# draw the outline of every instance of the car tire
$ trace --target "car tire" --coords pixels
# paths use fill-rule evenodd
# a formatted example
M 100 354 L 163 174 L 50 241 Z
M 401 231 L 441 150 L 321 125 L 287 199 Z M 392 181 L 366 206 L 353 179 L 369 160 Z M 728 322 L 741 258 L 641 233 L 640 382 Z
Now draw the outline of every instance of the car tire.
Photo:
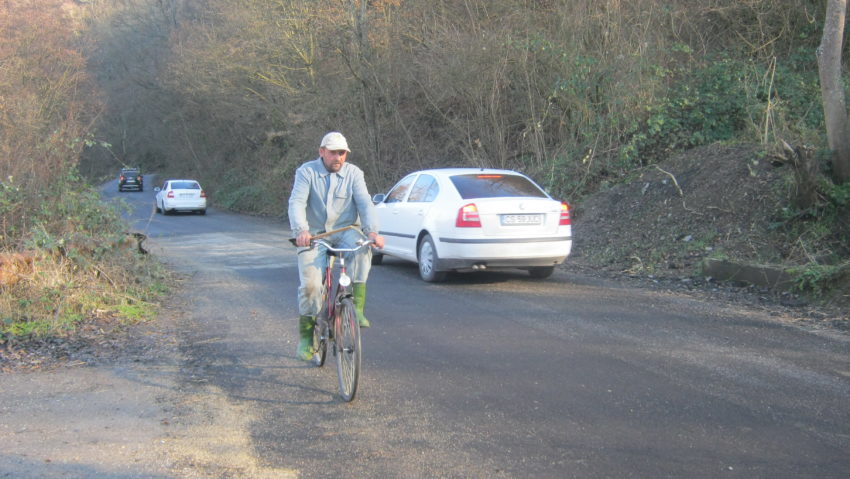
M 431 236 L 426 234 L 422 239 L 418 247 L 418 262 L 420 278 L 424 281 L 429 282 L 440 282 L 445 280 L 446 275 L 446 271 L 437 271 L 435 266 L 439 263 L 439 258 Z
M 544 279 L 549 277 L 553 274 L 555 267 L 553 266 L 544 266 L 540 267 L 533 267 L 528 270 L 531 277 L 537 279 Z
M 371 260 L 371 264 L 374 265 L 380 265 L 382 264 L 384 255 L 383 254 L 375 253 L 373 252 Z
M 158 213 L 162 213 L 162 211 L 158 205 L 158 204 L 155 203 L 155 212 Z
M 206 209 L 202 209 L 197 211 L 201 215 L 206 215 Z

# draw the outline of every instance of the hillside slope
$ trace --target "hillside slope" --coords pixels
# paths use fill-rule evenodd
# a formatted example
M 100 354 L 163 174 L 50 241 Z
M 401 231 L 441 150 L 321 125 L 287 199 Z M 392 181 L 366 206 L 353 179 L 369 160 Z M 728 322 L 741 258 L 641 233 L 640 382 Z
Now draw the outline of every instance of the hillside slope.
M 846 295 L 826 304 L 818 304 L 791 291 L 776 291 L 757 285 L 722 282 L 706 276 L 702 264 L 708 258 L 721 258 L 739 263 L 788 267 L 797 266 L 794 261 L 807 257 L 799 244 L 790 243 L 775 230 L 792 187 L 790 166 L 764 159 L 756 146 L 730 146 L 715 144 L 678 154 L 663 163 L 643 167 L 628 181 L 604 189 L 574 206 L 573 215 L 574 250 L 565 267 L 588 273 L 644 282 L 651 286 L 709 294 L 760 308 L 776 308 L 778 313 L 830 323 L 842 328 L 848 328 Z

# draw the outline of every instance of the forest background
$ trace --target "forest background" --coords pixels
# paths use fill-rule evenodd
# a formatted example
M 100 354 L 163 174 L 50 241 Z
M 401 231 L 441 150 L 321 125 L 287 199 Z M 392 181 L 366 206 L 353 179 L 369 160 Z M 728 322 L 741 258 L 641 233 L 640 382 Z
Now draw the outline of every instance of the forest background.
M 372 192 L 384 191 L 412 169 L 449 166 L 481 166 L 516 169 L 530 175 L 555 196 L 575 204 L 681 152 L 705 145 L 750 144 L 763 161 L 787 161 L 782 143 L 812 151 L 817 164 L 816 203 L 802 211 L 793 204 L 794 176 L 790 171 L 774 186 L 788 201 L 774 207 L 778 234 L 807 246 L 776 260 L 800 266 L 798 285 L 821 293 L 848 276 L 850 187 L 832 181 L 816 55 L 823 31 L 826 0 L 131 0 L 4 0 L 0 5 L 0 247 L 8 259 L 17 254 L 19 277 L 31 279 L 4 284 L 1 340 L 56 329 L 57 317 L 72 325 L 95 310 L 142 317 L 164 288 L 164 273 L 129 248 L 119 214 L 100 203 L 91 185 L 115 176 L 121 166 L 201 180 L 216 206 L 253 214 L 283 216 L 296 165 L 316 157 L 318 140 L 329 130 L 344 131 L 353 149 L 350 161 L 364 169 Z M 131 273 L 117 265 L 116 249 L 139 263 Z

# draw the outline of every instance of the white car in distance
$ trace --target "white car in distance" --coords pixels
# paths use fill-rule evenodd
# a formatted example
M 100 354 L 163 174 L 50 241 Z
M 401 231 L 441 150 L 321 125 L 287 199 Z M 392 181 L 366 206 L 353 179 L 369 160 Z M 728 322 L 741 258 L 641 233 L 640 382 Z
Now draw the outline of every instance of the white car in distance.
M 207 198 L 205 193 L 198 182 L 194 180 L 180 179 L 171 179 L 164 182 L 162 187 L 156 187 L 155 203 L 156 211 L 167 215 L 176 212 L 197 212 L 203 215 L 206 213 L 207 205 Z
M 406 176 L 387 193 L 374 196 L 375 209 L 380 221 L 380 232 L 385 238 L 384 248 L 373 253 L 373 264 L 381 264 L 384 254 L 418 263 L 420 277 L 427 282 L 443 281 L 449 271 L 475 271 L 512 268 L 525 269 L 535 278 L 547 278 L 552 274 L 556 265 L 563 263 L 570 253 L 572 244 L 570 210 L 567 202 L 555 200 L 530 178 L 515 171 L 498 169 L 451 168 L 416 171 Z

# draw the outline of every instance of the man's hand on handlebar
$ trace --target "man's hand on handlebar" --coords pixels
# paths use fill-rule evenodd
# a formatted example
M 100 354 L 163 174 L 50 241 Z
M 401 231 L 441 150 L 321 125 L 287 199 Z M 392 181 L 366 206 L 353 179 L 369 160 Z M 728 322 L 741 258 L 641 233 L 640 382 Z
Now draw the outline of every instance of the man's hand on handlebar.
M 368 239 L 374 241 L 374 247 L 379 248 L 383 248 L 384 246 L 384 237 L 375 232 L 371 232 L 367 235 Z
M 312 236 L 309 231 L 301 231 L 295 239 L 296 246 L 301 247 L 311 247 L 311 242 Z

